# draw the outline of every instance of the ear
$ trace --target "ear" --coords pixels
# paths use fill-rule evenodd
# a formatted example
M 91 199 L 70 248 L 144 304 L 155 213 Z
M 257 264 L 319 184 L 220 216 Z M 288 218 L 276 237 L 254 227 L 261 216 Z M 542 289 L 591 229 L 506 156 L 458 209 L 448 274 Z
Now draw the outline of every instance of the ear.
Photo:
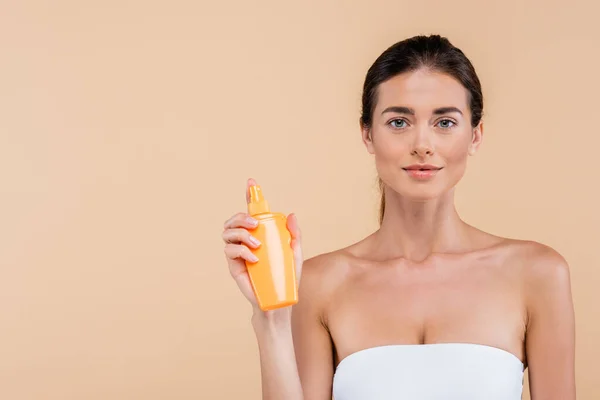
M 372 128 L 368 128 L 363 125 L 362 122 L 359 122 L 360 126 L 361 134 L 363 143 L 364 143 L 367 150 L 370 154 L 374 154 L 374 150 L 372 134 L 373 134 Z
M 481 120 L 478 125 L 474 128 L 473 129 L 473 133 L 471 141 L 469 145 L 469 149 L 468 151 L 469 155 L 473 156 L 477 151 L 482 142 L 483 136 L 483 123 Z

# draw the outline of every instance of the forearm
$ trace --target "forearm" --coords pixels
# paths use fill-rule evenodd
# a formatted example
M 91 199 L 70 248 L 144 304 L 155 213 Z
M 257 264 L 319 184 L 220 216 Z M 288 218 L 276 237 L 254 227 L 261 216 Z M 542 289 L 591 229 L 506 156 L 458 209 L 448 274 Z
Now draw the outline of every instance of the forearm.
M 303 395 L 297 367 L 292 336 L 290 310 L 278 310 L 278 313 L 267 314 L 257 311 L 252 318 L 252 323 L 257 339 L 260 357 L 263 400 L 303 400 Z

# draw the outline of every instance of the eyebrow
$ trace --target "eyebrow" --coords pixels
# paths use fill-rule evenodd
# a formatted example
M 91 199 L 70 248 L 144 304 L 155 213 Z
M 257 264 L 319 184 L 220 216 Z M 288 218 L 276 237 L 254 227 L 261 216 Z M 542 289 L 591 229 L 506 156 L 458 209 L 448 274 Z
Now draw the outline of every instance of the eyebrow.
M 402 114 L 415 115 L 415 110 L 411 108 L 407 107 L 399 106 L 393 106 L 383 109 L 382 114 L 389 112 L 393 112 Z M 433 110 L 433 114 L 436 115 L 445 114 L 454 112 L 458 113 L 462 115 L 461 110 L 456 107 L 442 107 Z

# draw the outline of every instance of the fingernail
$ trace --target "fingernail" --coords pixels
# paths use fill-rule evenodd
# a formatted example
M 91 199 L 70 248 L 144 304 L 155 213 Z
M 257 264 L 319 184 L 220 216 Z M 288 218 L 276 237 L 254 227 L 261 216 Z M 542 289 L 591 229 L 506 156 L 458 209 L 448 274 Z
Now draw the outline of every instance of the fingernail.
M 256 262 L 258 261 L 258 257 L 252 253 L 251 253 L 250 257 L 249 257 L 252 262 Z
M 247 217 L 247 220 L 251 225 L 256 226 L 258 223 L 259 222 L 255 219 L 251 217 Z
M 250 242 L 256 246 L 260 246 L 261 244 L 261 243 L 258 239 L 253 236 L 250 236 L 249 238 Z

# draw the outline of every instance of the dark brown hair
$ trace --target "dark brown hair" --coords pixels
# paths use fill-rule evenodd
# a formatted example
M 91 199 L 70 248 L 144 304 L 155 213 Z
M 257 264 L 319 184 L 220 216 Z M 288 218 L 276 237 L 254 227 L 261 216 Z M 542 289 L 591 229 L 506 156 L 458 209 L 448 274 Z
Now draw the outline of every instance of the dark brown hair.
M 365 78 L 362 97 L 362 111 L 359 123 L 365 128 L 370 129 L 372 125 L 372 116 L 377 100 L 377 90 L 380 84 L 400 74 L 424 68 L 445 73 L 455 78 L 465 87 L 469 96 L 468 100 L 471 113 L 471 123 L 473 127 L 477 126 L 481 120 L 483 112 L 483 96 L 480 82 L 473 66 L 470 61 L 461 50 L 451 44 L 447 38 L 436 35 L 424 36 L 420 35 L 412 37 L 396 43 L 384 51 L 375 61 L 369 69 Z M 379 219 L 381 225 L 385 211 L 385 201 L 384 184 L 382 180 L 378 178 L 381 197 Z

